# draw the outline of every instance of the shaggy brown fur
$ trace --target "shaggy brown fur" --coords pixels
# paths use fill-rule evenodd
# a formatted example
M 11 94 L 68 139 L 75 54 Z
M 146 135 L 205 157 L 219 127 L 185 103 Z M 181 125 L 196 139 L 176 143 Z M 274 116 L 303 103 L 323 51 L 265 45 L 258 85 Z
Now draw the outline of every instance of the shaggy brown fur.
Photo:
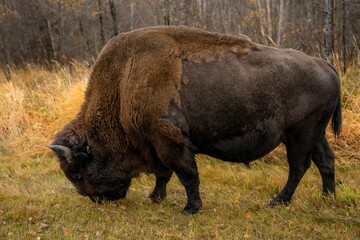
M 84 103 L 76 118 L 58 133 L 51 148 L 58 154 L 63 171 L 81 193 L 92 198 L 115 199 L 125 196 L 131 178 L 138 176 L 141 172 L 155 173 L 157 179 L 156 186 L 151 196 L 154 202 L 166 197 L 166 184 L 174 170 L 187 190 L 188 202 L 183 213 L 195 213 L 202 207 L 198 189 L 199 183 L 194 154 L 200 152 L 226 160 L 246 163 L 266 154 L 282 142 L 287 146 L 290 169 L 289 181 L 283 190 L 271 204 L 288 202 L 307 167 L 312 156 L 323 177 L 324 192 L 334 192 L 333 165 L 333 155 L 324 135 L 325 127 L 333 115 L 334 130 L 338 134 L 341 124 L 341 111 L 339 103 L 339 80 L 337 75 L 327 63 L 292 50 L 279 50 L 256 44 L 244 36 L 232 36 L 184 27 L 150 27 L 122 34 L 114 38 L 105 46 L 92 69 Z
M 81 126 L 89 131 L 88 142 L 95 152 L 110 154 L 116 154 L 125 149 L 117 149 L 122 145 L 112 143 L 116 142 L 127 141 L 143 149 L 146 139 L 142 139 L 146 136 L 153 138 L 158 134 L 160 128 L 169 135 L 176 137 L 177 141 L 184 142 L 182 134 L 171 126 L 167 126 L 167 122 L 158 121 L 167 115 L 168 108 L 170 101 L 174 101 L 177 106 L 181 107 L 179 92 L 182 83 L 187 84 L 182 77 L 182 61 L 190 61 L 195 63 L 210 62 L 223 56 L 226 52 L 230 52 L 245 55 L 254 50 L 258 50 L 258 45 L 252 42 L 248 38 L 232 36 L 208 32 L 197 29 L 182 27 L 151 27 L 122 34 L 114 38 L 105 46 L 97 60 L 91 73 L 84 104 L 77 118 Z M 139 165 L 129 158 L 129 170 L 134 173 L 129 176 L 134 176 L 145 170 L 143 161 Z M 127 134 L 125 141 L 122 135 L 124 130 Z M 118 129 L 115 131 L 105 131 L 105 129 Z M 144 128 L 150 132 L 144 133 Z M 151 162 L 151 157 L 145 158 Z M 146 128 L 151 125 L 152 129 Z

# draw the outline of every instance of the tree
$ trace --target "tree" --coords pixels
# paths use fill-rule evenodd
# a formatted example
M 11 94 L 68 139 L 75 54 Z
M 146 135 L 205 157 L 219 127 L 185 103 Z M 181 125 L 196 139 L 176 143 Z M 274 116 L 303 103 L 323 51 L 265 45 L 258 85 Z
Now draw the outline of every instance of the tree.
M 110 13 L 111 13 L 113 28 L 113 36 L 116 36 L 118 34 L 117 23 L 116 7 L 115 6 L 114 0 L 109 0 Z
M 326 13 L 325 22 L 325 28 L 324 41 L 325 45 L 324 50 L 325 57 L 328 58 L 333 50 L 334 48 L 334 0 L 326 0 L 325 13 Z
M 265 1 L 266 5 L 266 9 L 267 25 L 267 33 L 268 37 L 273 38 L 272 31 L 273 31 L 272 28 L 271 13 L 271 9 L 270 0 L 267 0 Z
M 343 65 L 343 72 L 346 72 L 347 63 L 346 56 L 346 1 L 344 0 L 342 2 L 342 12 L 341 29 L 341 57 Z
M 261 4 L 261 1 L 259 0 L 257 0 L 257 3 L 259 15 L 259 19 L 260 31 L 262 38 L 262 43 L 267 43 L 265 35 L 265 32 L 263 24 L 263 12 Z
M 7 80 L 10 81 L 12 77 L 11 75 L 11 71 L 9 66 L 9 62 L 8 59 L 7 54 L 3 45 L 3 42 L 1 38 L 0 39 L 0 65 L 3 72 Z
M 8 55 L 4 46 L 1 31 L 0 32 L 0 66 L 7 80 L 10 81 L 11 79 L 11 71 L 9 65 Z M 0 23 L 2 23 L 7 16 L 12 14 L 12 10 L 9 8 L 5 6 L 5 2 L 4 1 L 0 1 Z
M 170 25 L 170 0 L 164 0 L 163 5 L 164 3 L 163 9 L 164 7 L 163 15 L 164 21 L 164 25 Z
M 285 0 L 280 0 L 279 15 L 278 27 L 277 40 L 276 42 L 279 47 L 281 46 L 281 42 L 282 38 L 283 30 L 285 28 L 284 24 L 285 25 L 286 12 L 285 7 Z
M 102 4 L 101 0 L 99 0 L 97 1 L 98 5 L 98 17 L 100 34 L 101 46 L 104 46 L 105 44 L 105 37 L 104 30 L 103 15 L 103 11 Z
M 134 20 L 135 14 L 135 2 L 134 0 L 130 0 L 130 5 L 129 3 L 130 11 L 130 30 L 134 30 L 134 24 L 135 18 Z

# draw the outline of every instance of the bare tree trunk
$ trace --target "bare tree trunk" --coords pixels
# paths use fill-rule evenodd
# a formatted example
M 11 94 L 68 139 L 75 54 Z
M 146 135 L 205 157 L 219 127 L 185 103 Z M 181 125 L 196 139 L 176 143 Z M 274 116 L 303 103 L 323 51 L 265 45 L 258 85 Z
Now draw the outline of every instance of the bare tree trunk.
M 186 0 L 182 0 L 181 2 L 180 0 L 180 25 L 186 25 L 187 23 L 186 18 L 187 20 L 187 2 Z M 166 4 L 165 2 L 164 4 Z
M 225 33 L 229 34 L 232 33 L 232 13 L 233 7 L 231 3 L 232 2 L 226 1 L 224 6 L 225 12 L 227 16 L 227 20 L 225 26 Z M 261 22 L 260 23 L 261 25 Z
M 113 29 L 113 36 L 116 36 L 118 33 L 117 22 L 116 7 L 114 1 L 115 0 L 109 0 L 109 4 L 111 16 L 112 17 Z
M 219 31 L 220 28 L 221 30 L 221 27 L 219 23 L 219 16 L 221 13 L 220 14 L 221 7 L 221 5 L 220 1 L 215 1 L 213 8 L 211 12 L 212 13 L 211 16 L 211 20 L 213 25 L 212 26 L 213 30 L 215 30 Z
M 51 47 L 52 51 L 52 57 L 55 59 L 57 59 L 58 55 L 58 45 L 55 40 L 54 32 L 52 28 L 50 20 L 46 19 L 45 19 L 47 26 L 48 33 L 50 38 Z
M 334 0 L 326 0 L 326 9 L 325 28 L 325 34 L 324 38 L 325 46 L 324 50 L 325 58 L 328 58 L 333 50 L 334 46 Z
M 3 45 L 2 39 L 0 39 L 0 64 L 3 71 L 7 80 L 10 81 L 11 81 L 12 77 L 8 59 L 5 49 Z
M 90 42 L 88 38 L 85 35 L 83 26 L 82 21 L 78 15 L 78 21 L 80 34 L 83 39 L 84 43 L 84 48 L 85 54 L 89 63 L 90 67 L 91 66 L 94 60 L 91 53 L 90 46 Z
M 134 0 L 130 0 L 130 30 L 134 30 L 134 23 L 135 7 L 135 2 Z
M 265 44 L 267 43 L 264 29 L 263 24 L 263 16 L 261 2 L 260 0 L 257 0 L 257 3 L 259 15 L 259 19 L 260 31 L 262 38 L 261 42 Z
M 278 27 L 277 41 L 276 42 L 278 47 L 282 46 L 281 45 L 282 36 L 285 22 L 286 15 L 285 10 L 285 0 L 280 0 L 279 16 Z
M 163 13 L 164 21 L 164 25 L 170 25 L 170 0 L 164 0 L 164 15 Z
M 343 0 L 342 5 L 342 19 L 341 30 L 342 34 L 341 43 L 341 57 L 343 64 L 343 70 L 344 74 L 346 71 L 347 65 L 346 42 L 346 2 L 347 1 Z
M 237 30 L 237 34 L 239 35 L 243 33 L 242 30 L 242 20 L 243 16 L 242 14 L 242 10 L 244 3 L 243 5 L 243 0 L 239 0 L 239 4 L 236 7 L 236 11 L 237 21 L 236 19 L 237 24 L 236 26 Z
M 306 26 L 306 30 L 309 31 L 310 31 L 311 25 L 314 18 L 314 16 L 312 16 L 312 3 L 313 5 L 312 1 L 308 1 L 306 4 L 307 17 Z
M 199 10 L 200 8 L 199 14 L 200 26 L 204 28 L 206 28 L 206 0 L 205 1 L 203 0 L 198 0 L 199 4 Z
M 271 9 L 270 0 L 266 0 L 265 3 L 266 1 L 266 8 L 267 24 L 267 32 L 268 36 L 272 39 L 273 37 L 272 33 L 273 29 L 272 31 L 271 13 Z
M 105 37 L 104 30 L 103 17 L 103 13 L 102 4 L 101 0 L 96 1 L 98 2 L 98 18 L 100 30 L 100 37 L 101 43 L 101 47 L 105 45 Z

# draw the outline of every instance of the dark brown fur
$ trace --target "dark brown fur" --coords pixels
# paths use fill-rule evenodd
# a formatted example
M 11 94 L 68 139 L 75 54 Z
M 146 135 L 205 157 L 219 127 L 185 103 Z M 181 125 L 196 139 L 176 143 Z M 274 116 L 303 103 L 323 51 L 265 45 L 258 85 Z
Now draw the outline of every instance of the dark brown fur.
M 225 35 L 184 27 L 150 27 L 122 34 L 114 38 L 106 45 L 92 68 L 83 106 L 75 119 L 57 134 L 53 144 L 69 148 L 73 156 L 65 158 L 62 152 L 54 148 L 60 159 L 61 167 L 80 193 L 93 198 L 116 199 L 125 195 L 131 179 L 143 172 L 154 173 L 157 177 L 157 183 L 151 197 L 155 202 L 165 197 L 166 184 L 174 170 L 186 189 L 188 198 L 184 213 L 193 213 L 202 207 L 198 191 L 199 183 L 194 154 L 199 152 L 211 155 L 227 161 L 249 162 L 266 154 L 282 142 L 287 146 L 291 175 L 285 188 L 272 203 L 289 202 L 291 196 L 306 169 L 312 155 L 321 173 L 324 183 L 324 192 L 333 192 L 333 157 L 323 132 L 332 115 L 335 114 L 334 128 L 338 134 L 341 124 L 341 110 L 339 104 L 339 79 L 331 67 L 325 62 L 292 50 L 279 50 L 256 44 L 246 37 Z M 291 160 L 292 151 L 296 156 L 304 154 L 304 158 Z M 291 169 L 297 165 L 301 164 L 301 174 Z

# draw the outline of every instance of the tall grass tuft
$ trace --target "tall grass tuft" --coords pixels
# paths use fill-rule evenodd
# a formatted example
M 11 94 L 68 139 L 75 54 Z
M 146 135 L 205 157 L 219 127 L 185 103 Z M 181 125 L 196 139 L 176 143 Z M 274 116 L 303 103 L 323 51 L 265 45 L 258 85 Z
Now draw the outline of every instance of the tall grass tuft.
M 343 117 L 342 134 L 340 141 L 333 139 L 333 136 L 330 137 L 331 144 L 339 154 L 344 155 L 351 156 L 358 161 L 360 158 L 360 150 L 359 152 L 360 144 L 360 54 L 357 59 L 354 60 L 353 65 L 348 68 L 346 72 L 341 75 L 342 106 Z
M 88 75 L 88 69 L 83 65 L 79 63 L 73 63 L 68 67 L 55 67 L 51 71 L 39 66 L 28 65 L 25 69 L 12 70 L 13 75 L 11 82 L 5 81 L 4 76 L 0 76 L 0 150 L 3 154 L 14 155 L 25 157 L 42 155 L 47 152 L 46 147 L 49 143 L 53 135 L 61 126 L 74 117 L 82 101 Z

